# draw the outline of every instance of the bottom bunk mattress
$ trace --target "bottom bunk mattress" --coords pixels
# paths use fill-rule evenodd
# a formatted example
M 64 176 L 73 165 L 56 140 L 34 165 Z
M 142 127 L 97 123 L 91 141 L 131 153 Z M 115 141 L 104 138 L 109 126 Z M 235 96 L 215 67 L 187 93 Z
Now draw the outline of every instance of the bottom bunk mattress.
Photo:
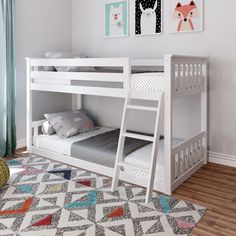
M 74 136 L 70 138 L 65 139 L 61 139 L 56 135 L 40 135 L 33 141 L 36 147 L 60 154 L 74 157 L 86 161 L 95 163 L 112 168 L 114 167 L 115 161 L 115 154 L 117 146 L 118 138 L 118 131 L 110 128 L 101 127 L 97 127 L 94 131 L 92 131 Z M 125 162 L 142 167 L 143 167 L 148 169 L 150 165 L 152 144 L 146 141 L 142 142 L 134 139 L 130 139 L 126 144 L 124 149 L 125 157 Z M 160 140 L 159 147 L 158 157 L 157 159 L 156 178 L 159 182 L 164 183 L 164 140 Z M 124 171 L 132 175 L 142 177 L 147 177 L 147 172 L 139 170 L 135 170 L 127 168 L 125 168 Z M 182 141 L 181 139 L 173 139 L 173 145 L 176 145 Z

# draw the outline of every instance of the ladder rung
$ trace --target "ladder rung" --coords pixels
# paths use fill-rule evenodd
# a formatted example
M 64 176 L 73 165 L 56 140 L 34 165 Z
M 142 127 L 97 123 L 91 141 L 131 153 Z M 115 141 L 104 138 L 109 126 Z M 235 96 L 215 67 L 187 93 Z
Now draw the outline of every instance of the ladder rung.
M 136 139 L 149 141 L 152 142 L 154 141 L 154 137 L 145 135 L 138 134 L 127 132 L 126 132 L 122 134 L 122 136 Z
M 132 164 L 122 161 L 123 162 L 118 162 L 118 165 L 121 167 L 127 168 L 131 169 L 136 170 L 147 172 L 149 172 L 149 169 L 144 167 L 142 167 Z
M 155 107 L 144 106 L 130 105 L 125 106 L 129 109 L 140 110 L 146 111 L 150 111 L 157 112 L 157 108 Z

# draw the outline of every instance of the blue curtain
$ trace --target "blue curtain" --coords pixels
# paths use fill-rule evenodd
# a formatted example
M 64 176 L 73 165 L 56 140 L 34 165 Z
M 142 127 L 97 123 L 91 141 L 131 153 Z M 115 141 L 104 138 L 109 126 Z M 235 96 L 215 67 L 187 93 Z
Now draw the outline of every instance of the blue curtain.
M 14 39 L 15 7 L 15 0 L 0 0 L 0 156 L 4 156 L 13 154 L 15 150 L 16 146 L 16 137 L 15 114 L 15 66 L 14 43 Z

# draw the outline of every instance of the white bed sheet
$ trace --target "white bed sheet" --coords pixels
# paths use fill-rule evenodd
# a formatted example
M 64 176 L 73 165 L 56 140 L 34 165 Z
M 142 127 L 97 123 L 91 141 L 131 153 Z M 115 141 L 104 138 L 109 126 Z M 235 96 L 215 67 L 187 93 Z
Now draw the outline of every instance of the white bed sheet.
M 133 90 L 145 90 L 160 91 L 164 91 L 165 86 L 164 73 L 162 72 L 153 72 L 151 73 L 140 73 L 132 74 L 131 77 L 130 84 L 130 88 Z
M 78 135 L 65 139 L 61 139 L 56 135 L 39 135 L 34 141 L 36 147 L 61 154 L 70 156 L 71 145 L 75 142 L 83 140 L 94 136 L 100 134 L 113 130 L 114 129 L 103 127 L 97 127 L 96 130 L 88 132 Z M 133 152 L 125 157 L 125 162 L 145 168 L 149 168 L 151 159 L 151 154 L 152 144 L 149 144 Z M 164 140 L 160 140 L 156 171 L 156 180 L 161 183 L 164 183 L 165 170 L 164 165 Z M 125 168 L 125 171 L 130 174 L 139 177 L 147 177 L 147 172 L 139 170 L 135 170 L 127 168 Z M 174 146 L 181 142 L 181 139 L 173 139 L 173 146 Z
M 147 177 L 147 174 L 149 173 L 149 169 L 151 160 L 151 156 L 152 144 L 149 144 L 137 150 L 126 156 L 125 161 L 126 162 L 131 164 L 134 165 L 142 167 L 147 168 L 148 172 L 141 171 L 127 168 L 124 170 L 129 174 L 141 177 Z M 164 140 L 160 140 L 159 145 L 157 161 L 156 172 L 156 180 L 161 183 L 164 183 L 165 173 L 164 151 Z M 173 147 L 183 141 L 180 139 L 173 139 L 172 142 Z
M 92 131 L 77 135 L 69 138 L 63 139 L 59 138 L 56 134 L 52 135 L 39 135 L 34 141 L 35 146 L 39 148 L 46 149 L 46 150 L 54 152 L 65 155 L 70 156 L 71 154 L 70 152 L 72 144 L 75 142 L 84 140 L 91 137 L 113 130 L 114 129 L 103 127 L 96 127 L 94 131 Z

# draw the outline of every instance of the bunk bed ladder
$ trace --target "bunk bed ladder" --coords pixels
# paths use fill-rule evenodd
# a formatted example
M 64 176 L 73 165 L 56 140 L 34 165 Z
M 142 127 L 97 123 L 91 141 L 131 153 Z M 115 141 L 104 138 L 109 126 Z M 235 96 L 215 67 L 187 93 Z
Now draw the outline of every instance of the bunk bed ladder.
M 118 185 L 121 168 L 127 167 L 131 169 L 137 170 L 141 169 L 146 172 L 148 172 L 147 183 L 146 204 L 151 200 L 152 196 L 153 187 L 155 178 L 156 166 L 157 161 L 158 147 L 160 137 L 159 124 L 160 118 L 163 108 L 163 92 L 157 92 L 157 99 L 158 103 L 156 107 L 132 105 L 131 100 L 132 100 L 129 94 L 126 96 L 125 102 L 122 119 L 119 139 L 116 157 L 113 180 L 112 183 L 112 187 L 111 191 L 113 192 L 117 190 Z M 123 154 L 125 141 L 126 137 L 143 140 L 149 141 L 153 143 L 152 147 L 151 158 L 150 169 L 138 167 L 124 162 L 124 158 Z M 156 116 L 154 132 L 153 136 L 146 135 L 127 132 L 128 117 L 131 110 L 141 110 L 151 112 L 155 112 Z

